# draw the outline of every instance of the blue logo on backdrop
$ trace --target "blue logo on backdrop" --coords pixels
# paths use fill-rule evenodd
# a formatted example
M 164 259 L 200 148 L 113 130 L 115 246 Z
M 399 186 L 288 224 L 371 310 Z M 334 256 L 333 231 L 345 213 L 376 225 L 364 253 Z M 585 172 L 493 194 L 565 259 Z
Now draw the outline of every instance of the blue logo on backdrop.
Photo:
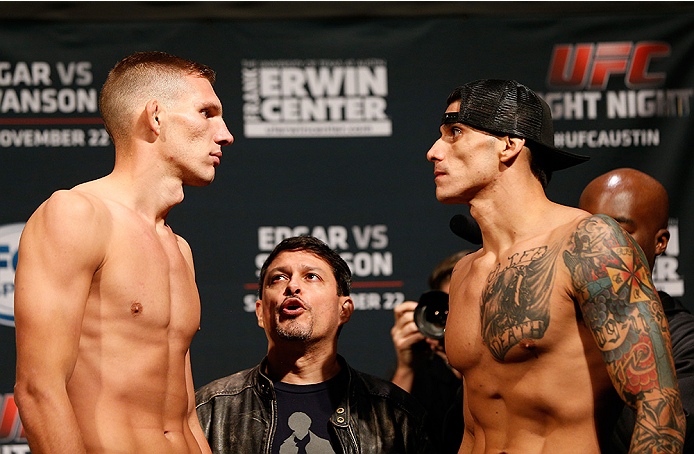
M 10 326 L 14 327 L 14 282 L 15 272 L 17 264 L 19 240 L 25 224 L 23 223 L 17 223 L 0 226 L 0 325 Z

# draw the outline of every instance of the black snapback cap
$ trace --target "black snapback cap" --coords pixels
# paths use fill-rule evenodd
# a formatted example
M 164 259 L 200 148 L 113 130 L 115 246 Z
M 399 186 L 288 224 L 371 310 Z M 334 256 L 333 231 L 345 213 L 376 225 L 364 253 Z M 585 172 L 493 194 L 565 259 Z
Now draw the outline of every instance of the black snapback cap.
M 460 98 L 461 104 L 459 112 L 450 112 L 443 115 L 442 124 L 459 123 L 499 136 L 508 136 L 524 138 L 532 152 L 539 160 L 540 166 L 551 171 L 564 169 L 587 161 L 590 157 L 580 155 L 563 150 L 554 147 L 554 133 L 550 108 L 542 98 L 529 88 L 513 80 L 483 79 L 468 83 L 456 89 L 449 98 L 452 102 Z

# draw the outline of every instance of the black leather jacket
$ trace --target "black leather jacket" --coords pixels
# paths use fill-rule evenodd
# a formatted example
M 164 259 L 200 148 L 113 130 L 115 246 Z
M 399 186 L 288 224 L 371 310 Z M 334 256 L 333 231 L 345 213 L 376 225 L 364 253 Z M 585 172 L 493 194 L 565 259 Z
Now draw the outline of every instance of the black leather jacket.
M 357 371 L 348 366 L 343 358 L 338 358 L 342 367 L 348 371 L 348 388 L 340 404 L 330 420 L 330 431 L 336 453 L 385 454 L 436 453 L 429 434 L 429 423 L 424 411 L 412 397 L 392 383 Z M 275 392 L 271 381 L 264 373 L 267 358 L 260 365 L 212 382 L 196 390 L 196 407 L 199 420 L 214 454 L 238 453 L 243 454 L 269 454 L 277 423 Z

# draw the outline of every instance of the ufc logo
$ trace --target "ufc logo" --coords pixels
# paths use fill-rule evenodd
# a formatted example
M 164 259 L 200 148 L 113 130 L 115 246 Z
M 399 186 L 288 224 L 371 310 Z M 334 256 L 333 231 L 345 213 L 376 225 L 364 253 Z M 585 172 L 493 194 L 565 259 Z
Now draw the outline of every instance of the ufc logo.
M 21 441 L 26 439 L 26 435 L 20 420 L 17 406 L 13 394 L 0 394 L 0 442 L 4 442 Z
M 553 88 L 576 89 L 605 89 L 611 75 L 624 75 L 625 84 L 629 88 L 641 88 L 658 86 L 664 82 L 666 75 L 649 71 L 649 66 L 654 59 L 670 56 L 670 44 L 659 42 L 611 42 L 607 43 L 569 44 L 555 45 L 549 69 L 548 85 Z

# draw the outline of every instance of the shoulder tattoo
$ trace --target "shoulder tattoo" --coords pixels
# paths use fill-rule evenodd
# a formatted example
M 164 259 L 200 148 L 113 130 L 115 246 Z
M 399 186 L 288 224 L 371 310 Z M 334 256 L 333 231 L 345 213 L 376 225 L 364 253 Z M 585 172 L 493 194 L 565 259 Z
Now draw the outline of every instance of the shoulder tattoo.
M 591 330 L 620 394 L 624 397 L 626 402 L 635 405 L 637 398 L 652 389 L 675 386 L 667 344 L 668 333 L 667 324 L 656 292 L 653 286 L 649 268 L 643 253 L 633 239 L 613 220 L 607 216 L 597 215 L 581 221 L 573 235 L 568 249 L 563 254 L 564 262 L 570 271 L 576 296 L 587 325 Z

